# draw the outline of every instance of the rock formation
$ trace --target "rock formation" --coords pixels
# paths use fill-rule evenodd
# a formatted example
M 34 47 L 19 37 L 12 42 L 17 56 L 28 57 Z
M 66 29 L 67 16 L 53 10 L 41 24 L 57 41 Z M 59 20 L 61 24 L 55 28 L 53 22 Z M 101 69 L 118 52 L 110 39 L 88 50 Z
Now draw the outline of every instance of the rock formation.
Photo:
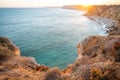
M 112 35 L 120 35 L 120 5 L 101 5 L 99 6 L 95 5 L 93 6 L 89 9 L 88 7 L 87 13 L 84 15 L 89 16 L 97 16 L 106 18 L 111 19 L 116 21 L 116 23 L 112 26 L 111 27 L 110 31 L 109 29 L 109 34 Z
M 38 65 L 35 60 L 34 58 L 30 57 L 26 57 L 20 56 L 20 51 L 9 39 L 4 37 L 0 37 L 0 80 L 43 80 L 42 74 L 43 75 L 44 73 L 43 72 L 48 70 L 49 68 L 43 65 Z
M 64 73 L 69 73 L 69 78 L 72 78 L 69 80 L 119 80 L 120 78 L 120 72 L 119 74 L 120 70 L 120 62 L 119 64 L 120 60 L 120 36 L 116 36 L 116 35 L 114 36 L 90 36 L 86 38 L 78 44 L 78 57 L 74 63 L 69 66 L 64 71 Z M 110 73 L 113 69 L 114 71 L 114 73 Z M 113 75 L 115 76 L 112 76 Z

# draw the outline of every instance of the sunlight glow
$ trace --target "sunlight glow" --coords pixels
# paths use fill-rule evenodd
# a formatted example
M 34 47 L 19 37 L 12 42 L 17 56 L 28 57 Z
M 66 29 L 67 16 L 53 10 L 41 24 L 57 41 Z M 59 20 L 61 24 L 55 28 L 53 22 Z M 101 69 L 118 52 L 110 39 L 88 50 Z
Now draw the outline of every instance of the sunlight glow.
M 86 6 L 90 5 L 94 4 L 92 5 L 99 4 L 120 4 L 120 0 L 0 0 L 0 7 L 39 7 L 52 6 L 56 6 L 71 5 L 77 5 L 75 4 L 79 5 L 83 5 Z
M 86 7 L 92 4 L 96 4 L 94 3 L 92 3 L 88 1 L 84 0 L 81 2 L 81 6 L 82 5 Z

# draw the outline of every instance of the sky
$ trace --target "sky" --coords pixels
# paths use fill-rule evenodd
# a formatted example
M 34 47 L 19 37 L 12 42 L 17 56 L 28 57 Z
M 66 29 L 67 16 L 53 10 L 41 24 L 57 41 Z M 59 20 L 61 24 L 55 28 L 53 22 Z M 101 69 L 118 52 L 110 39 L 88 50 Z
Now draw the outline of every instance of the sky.
M 120 4 L 120 0 L 0 0 L 0 7 L 49 7 L 56 6 L 71 5 L 75 5 L 75 4 L 79 5 L 83 5 L 98 4 Z

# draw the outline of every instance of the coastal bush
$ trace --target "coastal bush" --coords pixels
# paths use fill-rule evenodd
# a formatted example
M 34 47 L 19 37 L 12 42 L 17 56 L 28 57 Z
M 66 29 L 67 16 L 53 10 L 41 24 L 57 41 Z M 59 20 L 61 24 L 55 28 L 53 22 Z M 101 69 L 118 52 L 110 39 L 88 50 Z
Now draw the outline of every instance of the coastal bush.
M 36 71 L 46 71 L 50 68 L 44 65 L 36 65 Z
M 4 60 L 8 60 L 8 58 L 11 58 L 9 57 L 14 55 L 10 52 L 12 51 L 1 49 L 0 50 L 0 62 Z
M 59 69 L 57 68 L 53 68 L 49 70 L 48 71 L 45 75 L 45 79 L 43 80 L 62 80 L 61 75 L 61 73 Z
M 0 43 L 3 43 L 10 44 L 11 42 L 8 38 L 4 37 L 0 37 Z
M 116 53 L 115 56 L 115 60 L 116 62 L 120 62 L 120 44 L 119 42 L 119 46 L 116 47 L 115 52 Z
M 93 80 L 109 80 L 99 68 L 91 68 L 91 74 L 90 79 Z
M 0 37 L 0 62 L 3 60 L 7 60 L 9 57 L 15 55 L 11 52 L 15 50 L 15 46 L 12 44 L 10 40 L 4 37 Z
M 0 37 L 0 46 L 10 50 L 12 51 L 16 50 L 16 46 L 12 44 L 12 43 L 8 38 L 4 37 Z
M 115 60 L 116 62 L 120 62 L 120 49 L 118 49 L 116 55 L 115 56 Z

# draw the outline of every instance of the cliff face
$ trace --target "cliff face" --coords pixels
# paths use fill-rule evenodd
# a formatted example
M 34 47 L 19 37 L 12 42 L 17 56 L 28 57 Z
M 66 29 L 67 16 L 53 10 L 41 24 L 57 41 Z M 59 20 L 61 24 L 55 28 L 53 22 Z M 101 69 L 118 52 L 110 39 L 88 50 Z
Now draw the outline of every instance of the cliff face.
M 0 37 L 0 80 L 120 80 L 120 35 L 116 33 L 118 29 L 113 29 L 112 32 L 115 31 L 115 33 L 107 36 L 90 36 L 86 38 L 79 43 L 77 47 L 78 49 L 78 57 L 74 62 L 73 64 L 68 65 L 68 67 L 67 68 L 63 70 L 59 70 L 58 68 L 50 68 L 46 66 L 37 64 L 34 58 L 30 57 L 26 57 L 20 56 L 20 50 L 8 39 L 4 37 Z M 97 6 L 95 9 L 91 10 L 90 9 L 91 13 L 88 11 L 89 12 L 85 15 L 98 15 L 104 17 L 110 18 L 118 21 L 118 23 L 114 26 L 118 26 L 119 22 L 118 16 L 116 19 L 116 15 L 111 17 L 111 15 L 117 12 L 119 7 L 112 6 L 106 7 Z M 108 12 L 109 9 L 111 13 Z M 101 12 L 105 11 L 104 12 L 104 13 Z M 114 9 L 115 7 L 115 11 Z
M 91 36 L 89 37 L 88 37 L 78 44 L 78 54 L 81 56 L 89 56 L 91 58 L 97 57 L 95 58 L 99 59 L 100 57 L 100 60 L 104 59 L 105 61 L 108 60 L 115 62 L 116 61 L 120 62 L 119 58 L 120 60 L 120 57 L 118 56 L 117 56 L 120 52 L 118 51 L 117 53 L 117 49 L 119 49 L 120 45 L 120 36 L 106 36 L 108 37 L 102 36 Z
M 120 78 L 120 62 L 119 64 L 120 60 L 120 36 L 89 36 L 79 43 L 77 47 L 78 47 L 78 57 L 74 63 L 68 66 L 64 72 L 67 73 L 69 73 L 69 78 L 71 78 L 71 80 L 119 80 Z
M 93 7 L 89 9 L 88 7 L 88 11 L 86 15 L 91 16 L 95 16 L 93 15 L 104 17 L 115 20 L 120 22 L 120 5 L 99 5 L 101 6 L 94 5 L 96 6 L 91 6 Z
M 64 4 L 63 9 L 70 9 L 77 10 L 81 10 L 85 11 L 89 9 L 88 8 L 84 6 L 80 5 L 65 5 Z
M 111 29 L 109 30 L 109 34 L 112 35 L 120 35 L 120 5 L 102 5 L 100 6 L 92 6 L 92 8 L 88 8 L 87 13 L 84 15 L 89 16 L 97 16 L 106 18 L 111 19 L 116 21 L 116 25 L 115 23 L 112 27 L 111 25 Z
M 49 68 L 43 65 L 38 65 L 35 60 L 34 58 L 30 57 L 24 57 L 20 56 L 20 51 L 17 46 L 14 45 L 9 39 L 4 37 L 0 37 L 0 80 L 43 80 L 43 77 L 42 77 L 44 73 L 41 72 L 44 71 L 45 71 L 49 69 Z

